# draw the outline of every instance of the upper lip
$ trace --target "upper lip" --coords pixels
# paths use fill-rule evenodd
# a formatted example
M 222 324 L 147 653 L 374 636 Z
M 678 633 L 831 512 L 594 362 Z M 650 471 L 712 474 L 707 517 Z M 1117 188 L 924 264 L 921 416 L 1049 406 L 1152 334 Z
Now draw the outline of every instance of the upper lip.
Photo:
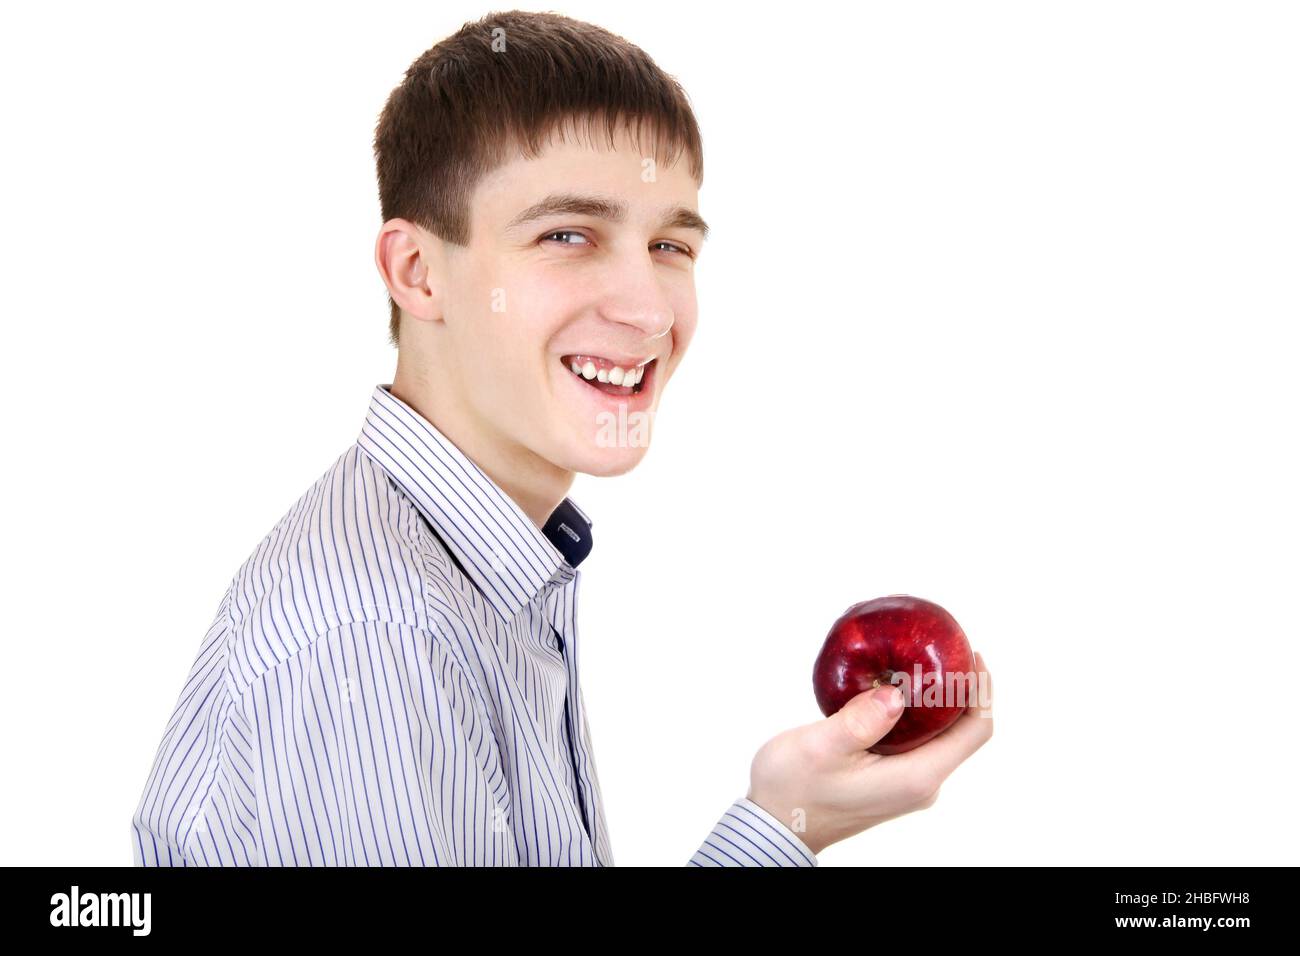
M 562 358 L 568 360 L 576 357 L 591 358 L 599 358 L 611 363 L 613 366 L 625 369 L 635 369 L 648 364 L 658 358 L 658 354 L 639 358 L 624 357 L 613 354 L 594 351 L 580 351 L 571 353 L 565 353 Z

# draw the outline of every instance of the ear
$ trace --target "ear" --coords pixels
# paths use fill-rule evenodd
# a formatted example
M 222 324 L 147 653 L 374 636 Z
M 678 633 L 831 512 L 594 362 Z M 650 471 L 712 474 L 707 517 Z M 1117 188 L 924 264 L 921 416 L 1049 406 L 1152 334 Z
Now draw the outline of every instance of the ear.
M 436 265 L 441 261 L 441 239 L 409 220 L 394 218 L 384 223 L 376 239 L 375 250 L 376 266 L 392 297 L 400 308 L 415 319 L 430 321 L 440 320 L 442 316 L 441 294 L 443 281 Z

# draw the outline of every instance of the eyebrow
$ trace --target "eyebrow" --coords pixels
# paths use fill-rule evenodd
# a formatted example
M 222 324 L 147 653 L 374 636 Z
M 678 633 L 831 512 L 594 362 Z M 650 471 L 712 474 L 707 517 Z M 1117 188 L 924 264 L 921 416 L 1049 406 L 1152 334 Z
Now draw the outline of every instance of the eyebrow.
M 603 219 L 617 223 L 625 221 L 627 214 L 627 206 L 624 202 L 599 196 L 568 193 L 554 193 L 528 207 L 513 218 L 507 226 L 508 229 L 555 215 L 580 215 Z M 675 206 L 665 212 L 658 222 L 658 228 L 678 228 L 698 230 L 703 238 L 707 238 L 709 227 L 703 218 L 695 211 L 683 206 Z

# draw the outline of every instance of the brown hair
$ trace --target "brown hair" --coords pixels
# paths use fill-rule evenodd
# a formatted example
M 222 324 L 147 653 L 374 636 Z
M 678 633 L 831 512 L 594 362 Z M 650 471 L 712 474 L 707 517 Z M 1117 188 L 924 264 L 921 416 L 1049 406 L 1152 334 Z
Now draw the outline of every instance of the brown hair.
M 491 14 L 462 28 L 418 57 L 389 96 L 378 122 L 373 144 L 383 222 L 398 216 L 412 221 L 446 241 L 465 246 L 469 241 L 469 200 L 480 178 L 508 160 L 512 148 L 528 158 L 537 157 L 547 138 L 569 121 L 584 125 L 587 137 L 603 118 L 612 148 L 620 120 L 634 126 L 638 145 L 642 122 L 650 124 L 657 157 L 670 164 L 683 149 L 689 155 L 691 175 L 702 184 L 703 164 L 701 136 L 684 90 L 637 46 L 599 27 L 556 14 L 513 11 Z M 400 310 L 390 293 L 390 342 L 397 347 Z

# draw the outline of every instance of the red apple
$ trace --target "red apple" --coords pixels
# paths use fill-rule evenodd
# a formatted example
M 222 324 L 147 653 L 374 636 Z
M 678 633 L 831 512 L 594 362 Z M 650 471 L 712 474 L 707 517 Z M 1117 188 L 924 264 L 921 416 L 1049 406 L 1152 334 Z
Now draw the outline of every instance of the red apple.
M 967 675 L 974 674 L 973 654 L 966 636 L 954 618 L 938 604 L 907 595 L 890 595 L 852 605 L 832 626 L 816 662 L 813 677 L 815 695 L 822 713 L 829 717 L 859 693 L 890 682 L 900 685 L 906 707 L 892 729 L 869 750 L 884 755 L 901 753 L 922 745 L 951 726 L 974 701 Z

